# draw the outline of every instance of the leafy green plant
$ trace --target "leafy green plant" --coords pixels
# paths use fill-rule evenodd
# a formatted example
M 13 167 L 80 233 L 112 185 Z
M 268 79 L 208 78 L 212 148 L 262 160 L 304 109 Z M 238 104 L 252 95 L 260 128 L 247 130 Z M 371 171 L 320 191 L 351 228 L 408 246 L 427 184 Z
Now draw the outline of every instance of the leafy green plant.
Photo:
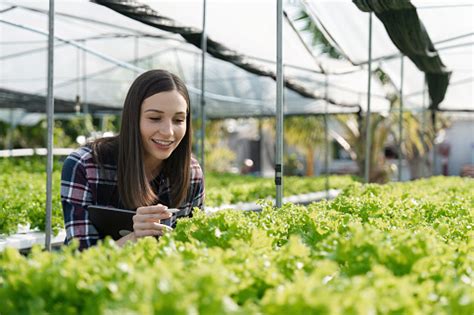
M 45 230 L 46 190 L 46 157 L 41 156 L 18 158 L 4 158 L 0 160 L 0 190 L 2 194 L 0 198 L 0 234 L 11 234 L 17 231 L 18 224 L 25 225 L 29 224 L 31 229 Z M 230 174 L 208 173 L 206 177 L 206 205 L 211 206 L 217 206 L 225 204 L 254 201 L 275 196 L 274 179 Z M 62 166 L 60 159 L 55 158 L 53 168 L 53 192 L 52 196 L 53 202 L 53 231 L 58 232 L 64 225 L 60 197 L 60 174 Z M 285 188 L 285 194 L 290 195 L 324 190 L 324 178 L 285 177 L 289 184 Z M 343 188 L 353 183 L 352 177 L 335 176 L 330 178 L 331 188 Z
M 287 204 L 278 210 L 266 203 L 261 213 L 225 210 L 208 216 L 197 210 L 194 217 L 181 220 L 174 231 L 159 240 L 148 238 L 121 248 L 108 240 L 83 252 L 78 252 L 73 245 L 52 253 L 35 248 L 27 258 L 11 248 L 0 253 L 0 314 L 109 314 L 113 313 L 130 314 L 319 314 L 472 314 L 474 299 L 472 295 L 474 235 L 472 229 L 474 218 L 474 179 L 438 178 L 413 182 L 389 184 L 385 186 L 353 184 L 332 202 L 315 203 L 305 207 Z
M 31 229 L 36 229 L 45 230 L 46 190 L 46 157 L 35 157 L 26 159 L 4 159 L 0 165 L 0 191 L 2 191 L 0 198 L 0 234 L 11 234 L 16 232 L 19 224 L 24 225 L 29 225 Z M 60 171 L 61 164 L 56 160 L 53 167 L 53 191 L 52 195 L 53 207 L 53 232 L 57 233 L 63 226 L 62 211 L 59 192 L 60 188 Z
M 241 202 L 249 202 L 262 199 L 275 198 L 276 194 L 275 184 L 273 178 L 263 178 L 245 175 L 206 173 L 206 206 L 218 206 L 224 204 L 235 204 Z M 326 180 L 324 176 L 316 177 L 284 176 L 284 196 L 290 196 L 326 190 L 325 189 Z M 349 186 L 357 180 L 357 178 L 343 175 L 333 175 L 329 177 L 329 189 L 341 189 Z
M 439 177 L 421 181 L 383 185 L 363 185 L 351 182 L 333 202 L 324 202 L 305 207 L 288 204 L 279 210 L 266 205 L 261 213 L 223 211 L 209 217 L 197 211 L 194 218 L 181 220 L 173 235 L 157 243 L 145 242 L 119 250 L 112 245 L 102 245 L 82 255 L 66 250 L 60 254 L 33 253 L 26 261 L 7 250 L 0 258 L 0 298 L 5 302 L 0 308 L 0 313 L 33 312 L 87 313 L 128 312 L 142 313 L 165 312 L 178 313 L 196 310 L 200 313 L 244 314 L 261 312 L 278 314 L 284 310 L 335 313 L 364 313 L 370 309 L 382 314 L 420 312 L 469 314 L 473 304 L 470 292 L 472 280 L 473 196 L 474 181 L 468 179 Z M 5 194 L 0 209 L 11 210 L 0 213 L 4 229 L 32 221 L 41 228 L 44 191 L 37 195 L 29 195 L 45 183 L 42 157 L 25 160 L 9 161 L 3 172 L 9 172 L 0 183 Z M 230 175 L 216 177 L 213 184 L 248 183 L 249 178 Z M 24 178 L 26 167 L 29 176 L 37 179 L 12 186 L 20 191 L 8 190 L 14 173 Z M 102 256 L 108 257 L 103 264 L 129 271 L 103 270 L 87 261 L 101 262 Z M 129 282 L 136 283 L 154 292 L 156 287 L 150 280 L 160 283 L 158 291 L 152 294 L 142 291 Z M 184 302 L 173 298 L 193 289 L 196 293 Z M 157 268 L 166 271 L 165 275 L 150 279 L 149 274 Z M 66 284 L 51 279 L 62 279 L 68 274 Z M 57 226 L 63 223 L 59 212 Z M 13 203 L 4 203 L 12 197 Z M 56 172 L 55 183 L 60 181 Z M 291 186 L 299 187 L 295 181 Z M 60 211 L 58 199 L 56 209 Z

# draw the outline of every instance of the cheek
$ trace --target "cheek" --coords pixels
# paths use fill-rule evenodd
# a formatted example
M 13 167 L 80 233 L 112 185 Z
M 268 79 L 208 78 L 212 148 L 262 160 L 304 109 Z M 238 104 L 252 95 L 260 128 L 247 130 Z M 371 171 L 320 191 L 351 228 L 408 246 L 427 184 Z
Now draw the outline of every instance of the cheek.
M 186 126 L 181 126 L 183 127 L 179 127 L 177 131 L 177 132 L 180 136 L 180 139 L 182 139 L 186 133 Z
M 141 121 L 140 124 L 139 129 L 140 127 L 140 133 L 142 137 L 146 137 L 150 132 L 151 128 L 152 130 L 150 123 L 149 123 L 145 121 Z
M 141 118 L 139 122 L 139 127 L 140 135 L 143 136 L 145 130 L 144 126 L 145 128 L 144 124 L 145 125 L 143 120 Z

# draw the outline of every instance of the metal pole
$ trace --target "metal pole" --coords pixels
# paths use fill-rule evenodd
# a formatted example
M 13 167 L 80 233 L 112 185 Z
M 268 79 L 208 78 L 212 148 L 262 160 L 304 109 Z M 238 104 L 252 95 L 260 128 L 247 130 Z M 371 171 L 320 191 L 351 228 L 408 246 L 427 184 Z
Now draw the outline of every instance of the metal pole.
M 329 200 L 329 140 L 328 119 L 328 74 L 326 74 L 325 77 L 325 101 L 324 122 L 325 144 L 325 157 L 324 161 L 325 167 L 325 181 L 326 199 Z
M 10 123 L 8 135 L 8 143 L 6 143 L 7 146 L 9 151 L 9 155 L 10 157 L 13 156 L 13 140 L 14 130 L 16 126 L 16 122 L 14 120 L 14 109 L 12 108 L 10 108 L 9 113 L 9 119 Z
M 424 77 L 423 88 L 422 102 L 421 119 L 421 131 L 422 139 L 421 137 L 423 147 L 424 149 L 424 154 L 421 159 L 422 165 L 422 170 L 421 175 L 422 177 L 426 177 L 425 171 L 426 169 L 425 167 L 427 164 L 428 155 L 426 151 L 427 146 L 425 142 L 426 124 L 426 107 L 427 109 L 426 102 L 426 76 Z
M 53 88 L 54 66 L 54 0 L 49 0 L 49 24 L 48 47 L 48 53 L 47 57 L 48 67 L 47 81 L 48 79 L 47 98 L 47 121 L 48 125 L 47 144 L 47 171 L 46 194 L 46 216 L 45 239 L 45 246 L 46 250 L 51 251 L 52 218 L 52 182 L 53 160 L 53 138 L 54 116 L 54 92 Z
M 75 102 L 76 100 L 75 106 L 75 110 L 76 114 L 79 114 L 80 110 L 81 97 L 80 96 L 80 84 L 82 83 L 82 79 L 80 79 L 81 75 L 81 51 L 78 47 L 76 50 L 76 79 L 76 97 Z
M 263 170 L 264 172 L 263 165 L 264 161 L 263 156 L 264 152 L 263 151 L 263 140 L 264 142 L 263 135 L 263 127 L 262 118 L 259 117 L 258 120 L 258 124 L 259 144 L 259 171 L 260 177 L 263 177 Z
M 276 197 L 276 205 L 279 209 L 282 205 L 283 191 L 283 176 L 282 178 L 283 170 L 283 77 L 282 54 L 282 31 L 283 13 L 282 0 L 277 0 L 277 50 L 276 54 L 277 58 L 276 63 L 277 68 L 276 87 L 277 96 L 276 113 L 277 114 L 276 121 L 276 148 L 275 171 Z
M 398 154 L 398 181 L 401 181 L 402 175 L 402 152 L 403 130 L 403 92 L 404 70 L 404 57 L 402 54 L 401 59 L 401 70 L 400 93 L 399 98 L 400 96 L 399 113 L 399 133 Z
M 371 105 L 371 79 L 372 57 L 372 11 L 369 14 L 369 34 L 368 53 L 369 57 L 368 62 L 368 87 L 367 102 L 366 125 L 366 140 L 365 161 L 365 183 L 369 183 L 370 165 L 371 139 L 370 125 Z
M 206 23 L 206 11 L 207 1 L 203 0 L 203 23 L 201 41 L 202 56 L 201 61 L 201 146 L 200 150 L 201 158 L 201 166 L 204 177 L 205 171 L 205 151 L 204 153 L 205 145 L 205 128 L 206 124 L 205 99 L 205 56 L 207 49 Z
M 433 109 L 431 109 L 431 117 L 433 132 L 433 136 L 432 157 L 432 176 L 434 176 L 436 172 L 437 155 L 436 154 L 436 142 L 435 144 L 436 138 L 436 132 L 437 134 L 436 125 L 436 111 Z

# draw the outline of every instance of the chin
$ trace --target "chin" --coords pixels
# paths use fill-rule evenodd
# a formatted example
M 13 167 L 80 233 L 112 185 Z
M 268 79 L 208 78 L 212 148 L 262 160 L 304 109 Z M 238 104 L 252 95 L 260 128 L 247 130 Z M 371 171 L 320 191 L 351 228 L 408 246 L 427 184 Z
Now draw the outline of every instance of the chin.
M 174 152 L 175 148 L 171 149 L 167 152 L 153 152 L 153 157 L 157 159 L 158 160 L 165 160 L 169 158 L 172 154 Z
M 163 161 L 164 160 L 168 159 L 171 155 L 171 153 L 169 154 L 153 154 L 153 157 L 157 160 Z
M 167 149 L 169 150 L 161 150 L 156 148 L 150 147 L 149 147 L 147 151 L 149 156 L 158 161 L 162 161 L 168 159 L 173 153 L 176 149 L 178 147 L 174 147 Z

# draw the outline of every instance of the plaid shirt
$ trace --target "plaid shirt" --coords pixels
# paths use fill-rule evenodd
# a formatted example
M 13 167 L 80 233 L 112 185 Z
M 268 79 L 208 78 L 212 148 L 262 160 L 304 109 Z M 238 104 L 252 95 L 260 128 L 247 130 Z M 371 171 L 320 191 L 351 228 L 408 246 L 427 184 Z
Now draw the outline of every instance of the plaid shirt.
M 67 157 L 62 168 L 61 185 L 61 198 L 65 224 L 66 234 L 65 244 L 70 243 L 74 237 L 79 240 L 79 248 L 84 249 L 96 244 L 98 240 L 103 238 L 89 220 L 87 209 L 89 205 L 99 205 L 123 208 L 119 200 L 117 186 L 117 164 L 113 161 L 100 167 L 93 158 L 91 147 L 81 147 Z M 204 196 L 204 182 L 201 168 L 197 161 L 192 157 L 191 162 L 191 183 L 186 199 L 178 208 L 182 210 L 172 216 L 171 220 L 167 220 L 171 226 L 175 227 L 177 218 L 192 216 L 193 207 L 202 207 Z M 161 173 L 151 182 L 161 204 L 169 205 L 170 195 L 170 186 L 167 178 Z

